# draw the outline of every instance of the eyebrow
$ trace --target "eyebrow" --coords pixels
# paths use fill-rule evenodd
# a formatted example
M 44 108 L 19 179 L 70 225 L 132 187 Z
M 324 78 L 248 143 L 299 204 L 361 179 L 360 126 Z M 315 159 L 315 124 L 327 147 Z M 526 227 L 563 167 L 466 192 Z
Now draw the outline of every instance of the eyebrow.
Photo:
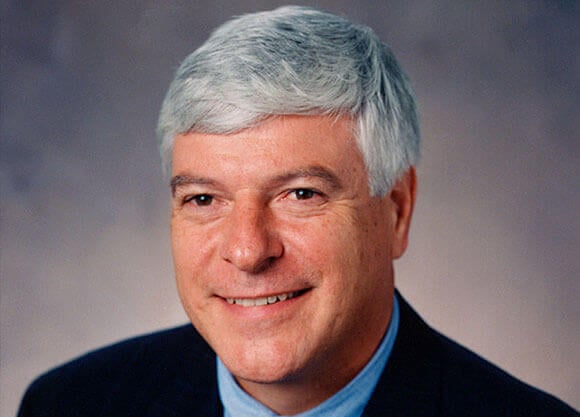
M 273 177 L 270 181 L 274 184 L 282 184 L 300 178 L 319 178 L 330 185 L 334 189 L 342 189 L 342 184 L 336 174 L 326 168 L 319 166 L 308 166 L 310 167 L 301 168 L 282 173 Z M 170 184 L 172 193 L 174 196 L 178 187 L 188 185 L 215 185 L 217 182 L 211 178 L 186 175 L 176 175 L 171 179 Z
M 212 185 L 216 183 L 216 182 L 208 178 L 185 175 L 177 175 L 171 178 L 170 185 L 172 194 L 175 195 L 176 189 L 181 186 L 188 185 Z
M 342 184 L 336 174 L 326 168 L 319 166 L 310 166 L 305 168 L 301 168 L 280 174 L 274 177 L 273 182 L 276 183 L 281 183 L 288 182 L 295 179 L 302 178 L 309 178 L 313 177 L 321 179 L 330 185 L 334 189 L 338 189 L 342 188 Z

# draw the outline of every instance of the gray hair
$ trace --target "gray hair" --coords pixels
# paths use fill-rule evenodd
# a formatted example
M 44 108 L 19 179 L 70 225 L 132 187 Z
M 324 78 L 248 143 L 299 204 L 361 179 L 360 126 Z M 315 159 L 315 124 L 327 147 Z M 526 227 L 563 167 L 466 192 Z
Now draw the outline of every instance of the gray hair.
M 165 173 L 170 174 L 174 135 L 190 132 L 226 134 L 257 126 L 267 119 L 280 115 L 349 115 L 355 122 L 355 136 L 366 165 L 371 195 L 385 195 L 399 176 L 418 161 L 420 140 L 418 117 L 414 96 L 410 84 L 391 51 L 368 27 L 354 24 L 341 17 L 307 7 L 287 6 L 272 11 L 249 14 L 235 18 L 219 27 L 202 46 L 187 57 L 179 67 L 163 103 L 158 124 L 161 154 Z

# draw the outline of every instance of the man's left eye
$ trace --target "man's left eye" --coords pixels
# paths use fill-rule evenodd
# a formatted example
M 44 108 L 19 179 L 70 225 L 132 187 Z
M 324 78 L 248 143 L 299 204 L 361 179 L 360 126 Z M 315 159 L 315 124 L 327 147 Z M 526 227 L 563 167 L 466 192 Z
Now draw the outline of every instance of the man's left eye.
M 310 199 L 314 197 L 319 194 L 315 191 L 310 189 L 297 189 L 292 192 L 297 200 L 305 200 Z

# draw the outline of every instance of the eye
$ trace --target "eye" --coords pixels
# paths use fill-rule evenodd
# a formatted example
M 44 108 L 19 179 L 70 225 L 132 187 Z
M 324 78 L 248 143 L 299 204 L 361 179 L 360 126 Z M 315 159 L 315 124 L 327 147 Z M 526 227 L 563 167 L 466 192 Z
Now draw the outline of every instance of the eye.
M 193 202 L 195 205 L 200 206 L 208 206 L 212 204 L 214 198 L 212 195 L 208 194 L 198 194 L 196 195 L 190 196 L 184 199 L 184 203 L 188 203 Z
M 280 202 L 284 203 L 281 207 L 291 212 L 302 213 L 309 213 L 324 206 L 328 201 L 328 196 L 317 189 L 311 188 L 290 188 L 285 191 L 282 196 Z
M 312 198 L 319 194 L 315 191 L 310 189 L 297 189 L 292 191 L 292 192 L 297 200 L 307 200 Z
M 300 188 L 298 189 L 293 191 L 294 195 L 295 195 L 297 200 L 307 200 L 315 196 L 316 194 L 315 192 L 306 188 Z

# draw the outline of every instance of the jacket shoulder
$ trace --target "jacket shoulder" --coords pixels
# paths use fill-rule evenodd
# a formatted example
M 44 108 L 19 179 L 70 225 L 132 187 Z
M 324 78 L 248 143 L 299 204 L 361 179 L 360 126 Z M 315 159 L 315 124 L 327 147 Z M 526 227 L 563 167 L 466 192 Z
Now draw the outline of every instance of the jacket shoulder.
M 471 415 L 484 416 L 490 415 L 503 416 L 562 416 L 579 416 L 577 412 L 560 400 L 549 394 L 523 382 L 471 351 L 442 335 L 437 334 L 441 358 L 441 379 L 444 383 L 441 390 L 442 402 L 449 415 L 463 415 L 468 409 Z
M 192 373 L 210 378 L 215 366 L 215 355 L 191 325 L 182 326 L 133 338 L 93 351 L 51 370 L 37 378 L 28 388 L 23 398 L 18 416 L 54 416 L 58 415 L 81 416 L 105 415 L 105 410 L 113 408 L 117 410 L 128 409 L 127 413 L 120 413 L 115 415 L 135 415 L 151 401 L 151 396 L 159 392 L 159 387 L 179 379 L 188 379 Z
M 428 326 L 406 301 L 397 293 L 400 303 L 400 324 L 394 347 L 378 386 L 367 407 L 366 416 L 378 416 L 382 415 L 424 417 L 444 416 L 449 417 L 501 417 L 526 417 L 530 416 L 545 417 L 577 417 L 578 413 L 560 400 L 517 379 L 481 357 Z

